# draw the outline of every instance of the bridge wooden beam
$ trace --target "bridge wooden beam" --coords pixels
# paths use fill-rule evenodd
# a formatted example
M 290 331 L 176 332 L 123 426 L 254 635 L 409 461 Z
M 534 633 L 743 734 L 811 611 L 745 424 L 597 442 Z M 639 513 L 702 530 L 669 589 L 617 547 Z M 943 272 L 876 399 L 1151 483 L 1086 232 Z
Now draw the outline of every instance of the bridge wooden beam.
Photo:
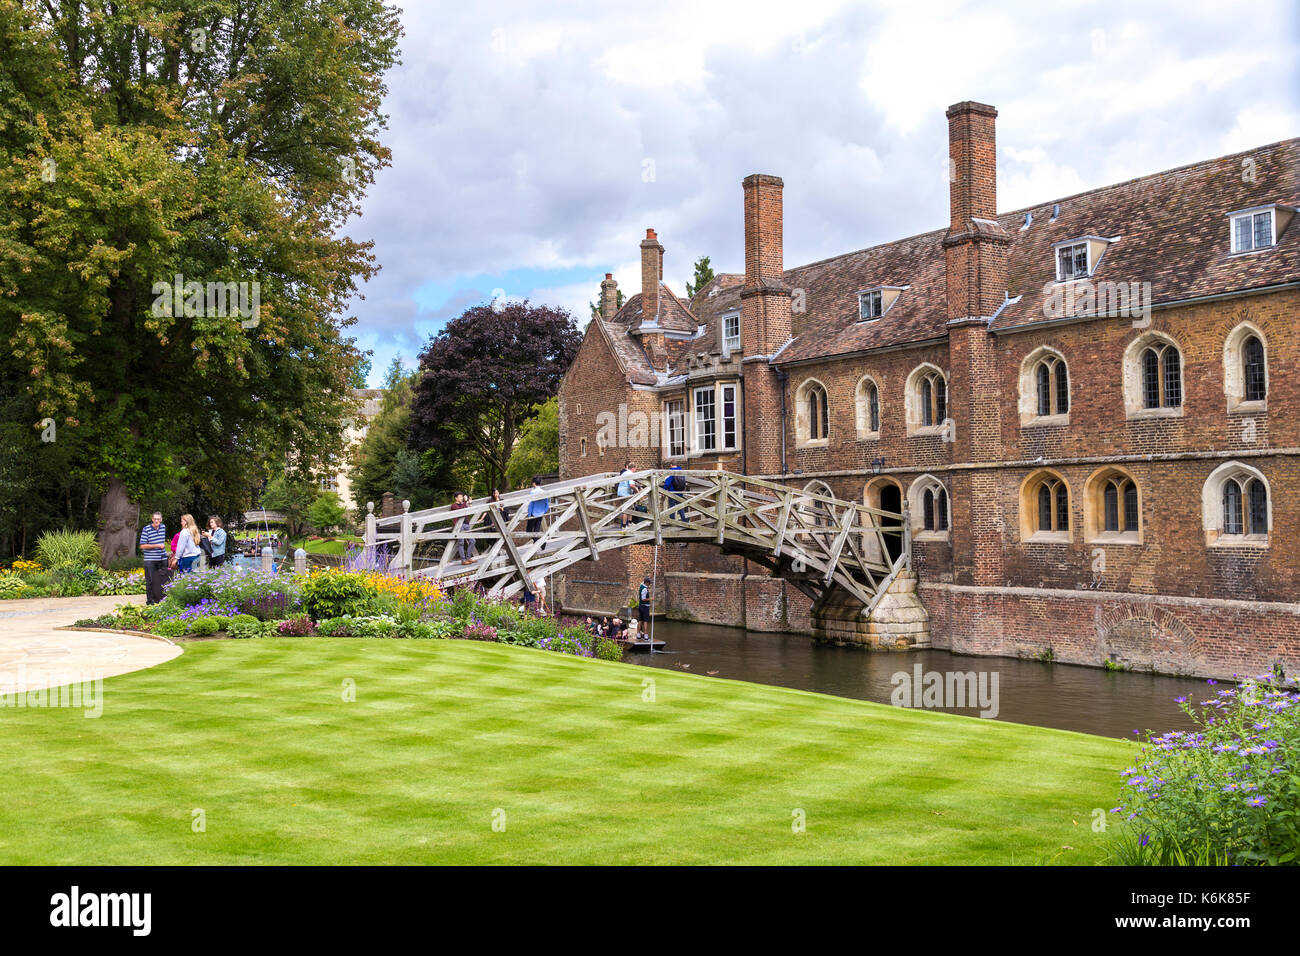
M 495 506 L 488 511 L 504 543 L 508 553 L 517 570 L 525 588 L 529 587 L 527 564 L 516 546 L 501 514 L 499 506 Z
M 598 562 L 601 558 L 587 508 L 587 503 L 584 493 L 581 488 L 576 488 L 573 493 L 578 512 L 579 518 L 591 552 L 591 559 Z
M 839 564 L 840 556 L 843 550 L 845 542 L 849 534 L 855 515 L 852 510 L 845 508 L 841 522 L 841 527 L 829 554 L 828 567 L 825 583 L 829 584 Z

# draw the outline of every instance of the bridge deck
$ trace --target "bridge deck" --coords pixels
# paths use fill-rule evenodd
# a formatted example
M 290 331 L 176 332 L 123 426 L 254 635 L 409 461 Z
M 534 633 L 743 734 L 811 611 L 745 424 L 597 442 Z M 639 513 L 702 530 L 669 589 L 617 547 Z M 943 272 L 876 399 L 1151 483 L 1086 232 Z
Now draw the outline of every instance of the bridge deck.
M 636 544 L 657 545 L 667 541 L 703 543 L 757 562 L 819 602 L 834 590 L 847 591 L 871 610 L 897 574 L 910 564 L 910 534 L 905 516 L 727 471 L 648 469 L 624 476 L 608 473 L 581 477 L 504 495 L 500 502 L 480 498 L 461 510 L 446 506 L 383 518 L 367 517 L 366 547 L 386 546 L 395 549 L 390 566 L 414 576 L 436 578 L 450 584 L 481 582 L 487 590 L 507 598 L 520 593 L 526 584 L 583 560 L 599 561 L 603 553 Z M 681 481 L 680 489 L 664 484 L 671 476 Z M 900 553 L 891 559 L 891 542 Z

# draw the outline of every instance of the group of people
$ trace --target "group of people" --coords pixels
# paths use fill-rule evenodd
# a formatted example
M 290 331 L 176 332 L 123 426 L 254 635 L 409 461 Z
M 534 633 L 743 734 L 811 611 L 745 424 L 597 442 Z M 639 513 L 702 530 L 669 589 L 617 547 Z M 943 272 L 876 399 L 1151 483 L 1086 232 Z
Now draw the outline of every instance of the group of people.
M 588 615 L 584 621 L 585 628 L 594 635 L 601 636 L 611 640 L 630 641 L 637 641 L 637 625 L 635 621 L 624 621 L 618 617 L 603 617 L 598 620 Z
M 672 474 L 681 470 L 679 465 L 672 465 L 661 487 L 667 493 L 667 499 L 671 506 L 682 500 L 682 494 L 686 489 L 686 479 L 680 474 Z M 631 462 L 627 462 L 619 473 L 615 493 L 618 498 L 625 499 L 637 494 L 642 490 L 641 485 L 629 477 L 634 473 Z M 620 529 L 628 529 L 633 517 L 625 510 L 620 517 Z M 676 519 L 685 521 L 687 514 L 685 507 L 677 510 Z M 636 510 L 645 511 L 642 506 Z
M 208 565 L 215 567 L 225 563 L 228 538 L 220 516 L 209 516 L 207 530 L 201 530 L 191 514 L 183 514 L 180 519 L 181 529 L 171 538 L 169 548 L 166 529 L 160 512 L 153 512 L 150 523 L 141 530 L 139 545 L 144 565 L 147 603 L 152 604 L 162 600 L 164 586 L 171 573 L 188 573 L 194 570 L 201 556 L 206 556 Z
M 525 533 L 532 535 L 540 532 L 544 516 L 550 511 L 550 500 L 542 492 L 541 479 L 533 478 L 531 492 L 527 507 Z M 476 542 L 469 532 L 479 519 L 467 516 L 454 522 L 453 529 L 456 534 L 456 557 L 462 565 L 474 564 L 477 559 Z M 449 508 L 454 511 L 469 508 L 473 499 L 466 493 L 457 491 Z M 498 487 L 491 492 L 490 500 L 494 503 L 502 503 L 502 493 Z M 503 507 L 501 511 L 503 520 L 509 521 L 513 508 Z

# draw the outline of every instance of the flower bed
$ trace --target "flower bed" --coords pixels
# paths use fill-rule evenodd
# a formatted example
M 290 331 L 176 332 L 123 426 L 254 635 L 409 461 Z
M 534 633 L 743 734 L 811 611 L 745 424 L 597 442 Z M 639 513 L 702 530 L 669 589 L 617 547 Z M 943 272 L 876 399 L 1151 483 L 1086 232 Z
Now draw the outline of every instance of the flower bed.
M 132 569 L 115 571 L 91 567 L 74 567 L 66 566 L 48 570 L 39 562 L 19 559 L 13 562 L 9 569 L 0 569 L 0 599 L 52 597 L 72 597 L 88 595 L 125 595 L 146 593 L 143 569 Z
M 1195 723 L 1198 729 L 1147 736 L 1135 765 L 1125 770 L 1124 797 L 1112 813 L 1127 815 L 1114 849 L 1115 861 L 1127 865 L 1300 864 L 1300 694 L 1296 680 L 1286 680 L 1279 674 L 1246 679 L 1236 686 L 1214 690 L 1211 697 L 1195 705 L 1184 696 L 1175 700 Z
M 270 573 L 230 565 L 181 575 L 168 585 L 166 598 L 155 606 L 121 605 L 107 620 L 109 626 L 154 633 L 170 638 L 221 633 L 231 637 L 298 636 L 429 639 L 459 639 L 501 642 L 586 657 L 620 660 L 623 649 L 614 642 L 589 632 L 580 621 L 537 615 L 521 605 L 467 587 L 448 592 L 436 581 L 406 579 L 374 570 L 316 569 L 306 576 Z M 103 618 L 77 622 L 85 626 L 105 626 Z

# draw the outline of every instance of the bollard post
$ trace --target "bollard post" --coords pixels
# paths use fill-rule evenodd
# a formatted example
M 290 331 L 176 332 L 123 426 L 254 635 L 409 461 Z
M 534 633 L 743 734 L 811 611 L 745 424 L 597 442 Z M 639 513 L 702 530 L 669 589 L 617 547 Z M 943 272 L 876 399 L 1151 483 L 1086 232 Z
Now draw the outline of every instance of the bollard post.
M 294 559 L 294 573 L 298 575 L 305 575 L 307 570 L 306 550 L 301 547 L 295 550 Z
M 412 521 L 409 516 L 410 506 L 410 500 L 403 500 L 402 504 L 403 514 L 401 520 L 401 567 L 405 577 L 410 578 L 412 571 L 413 561 Z
M 271 546 L 263 546 L 261 554 L 261 558 L 262 570 L 270 573 L 273 569 L 273 552 Z
M 374 511 L 374 501 L 368 501 L 366 505 L 367 510 L 364 533 L 363 567 L 372 569 L 375 565 L 375 560 L 377 541 L 377 526 Z

